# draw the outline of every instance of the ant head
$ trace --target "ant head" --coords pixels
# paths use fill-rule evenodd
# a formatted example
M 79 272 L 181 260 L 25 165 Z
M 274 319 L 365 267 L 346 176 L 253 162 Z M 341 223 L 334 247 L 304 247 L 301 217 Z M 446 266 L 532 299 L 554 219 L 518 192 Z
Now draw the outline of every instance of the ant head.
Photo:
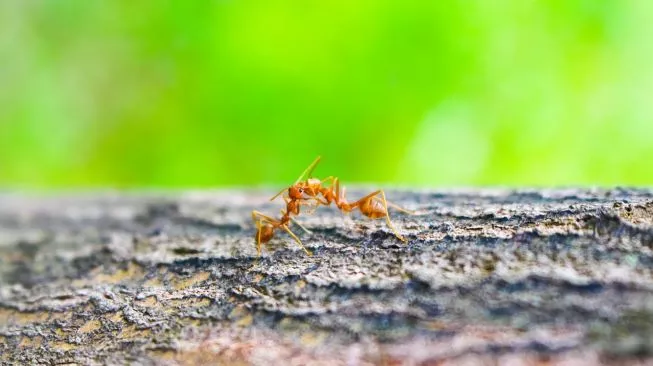
M 303 186 L 294 185 L 289 188 L 288 192 L 289 198 L 294 199 L 301 199 L 303 196 L 304 190 Z

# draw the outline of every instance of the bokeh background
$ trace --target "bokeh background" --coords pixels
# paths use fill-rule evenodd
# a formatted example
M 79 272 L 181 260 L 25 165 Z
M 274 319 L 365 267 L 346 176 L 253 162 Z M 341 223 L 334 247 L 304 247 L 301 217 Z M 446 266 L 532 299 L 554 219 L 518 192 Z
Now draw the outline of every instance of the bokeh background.
M 319 154 L 324 157 L 315 175 L 338 175 L 343 181 L 426 186 L 496 185 L 651 185 L 653 174 L 653 0 L 318 1 L 186 1 L 0 0 L 0 186 L 42 188 L 99 187 L 204 187 L 289 183 Z

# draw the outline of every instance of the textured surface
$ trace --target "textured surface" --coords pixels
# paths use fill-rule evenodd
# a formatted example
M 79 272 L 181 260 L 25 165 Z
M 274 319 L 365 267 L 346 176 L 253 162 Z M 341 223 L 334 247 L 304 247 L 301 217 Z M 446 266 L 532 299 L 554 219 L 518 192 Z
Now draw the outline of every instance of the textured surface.
M 268 364 L 292 359 L 294 363 L 369 364 L 486 361 L 552 362 L 573 361 L 581 363 L 653 361 L 653 193 L 649 190 L 496 190 L 388 192 L 389 199 L 418 213 L 413 216 L 393 212 L 394 223 L 409 240 L 407 246 L 395 239 L 382 221 L 342 216 L 338 211 L 323 207 L 299 220 L 314 233 L 310 235 L 295 229 L 315 255 L 309 258 L 284 234 L 275 239 L 257 260 L 250 214 L 252 209 L 277 214 L 281 204 L 267 202 L 268 191 L 192 192 L 173 194 L 106 194 L 47 197 L 0 195 L 0 363 L 68 362 L 73 363 L 199 364 L 209 362 Z M 348 195 L 354 198 L 364 192 L 356 189 Z

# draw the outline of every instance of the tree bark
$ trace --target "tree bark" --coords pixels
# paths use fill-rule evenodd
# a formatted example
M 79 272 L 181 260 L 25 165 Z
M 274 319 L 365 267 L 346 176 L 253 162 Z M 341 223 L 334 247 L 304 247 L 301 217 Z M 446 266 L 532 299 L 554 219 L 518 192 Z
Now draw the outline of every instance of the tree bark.
M 506 361 L 599 363 L 653 361 L 653 191 L 641 189 L 581 190 L 498 190 L 388 191 L 388 199 L 416 213 L 412 216 L 390 209 L 393 223 L 409 242 L 398 241 L 383 219 L 371 220 L 355 215 L 348 217 L 333 208 L 319 207 L 312 215 L 305 210 L 297 219 L 313 233 L 292 229 L 315 255 L 308 256 L 281 230 L 257 259 L 251 211 L 255 209 L 277 217 L 283 203 L 267 201 L 271 192 L 247 191 L 187 192 L 174 194 L 112 193 L 60 196 L 0 195 L 0 364 L 24 364 L 260 364 L 374 364 Z M 360 187 L 347 194 L 353 198 L 366 193 Z

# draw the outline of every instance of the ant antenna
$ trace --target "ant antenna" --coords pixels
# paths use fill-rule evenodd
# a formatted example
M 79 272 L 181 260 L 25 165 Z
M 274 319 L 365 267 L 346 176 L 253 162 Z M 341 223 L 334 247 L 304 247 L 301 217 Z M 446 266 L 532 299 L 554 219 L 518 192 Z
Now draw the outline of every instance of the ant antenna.
M 306 176 L 310 177 L 317 164 L 318 164 L 321 159 L 321 156 L 317 156 L 317 157 L 306 169 L 298 178 L 294 184 L 296 184 L 300 182 L 304 176 Z
M 318 164 L 321 159 L 321 156 L 317 156 L 317 157 L 301 174 L 293 185 L 295 185 L 299 183 L 304 177 L 308 175 L 310 177 L 317 164 Z M 286 187 L 276 194 L 269 200 L 272 201 L 285 192 L 288 188 L 289 187 Z

